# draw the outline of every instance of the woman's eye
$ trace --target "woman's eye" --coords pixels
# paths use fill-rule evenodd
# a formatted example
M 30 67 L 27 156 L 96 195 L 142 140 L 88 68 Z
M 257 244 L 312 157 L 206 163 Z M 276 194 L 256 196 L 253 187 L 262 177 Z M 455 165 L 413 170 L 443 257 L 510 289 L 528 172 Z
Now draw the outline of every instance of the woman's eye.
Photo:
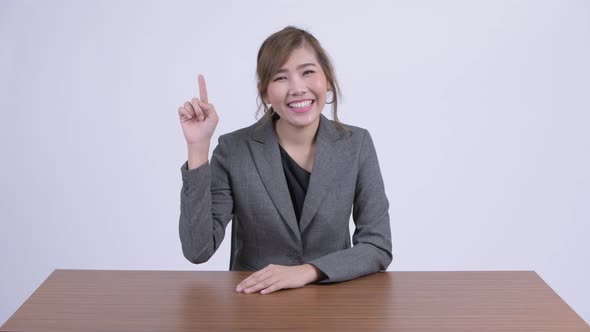
M 282 76 L 278 77 L 277 77 L 272 81 L 276 81 L 274 82 L 281 80 L 286 79 L 286 77 Z
M 302 74 L 306 75 L 307 74 L 311 74 L 315 72 L 312 70 L 307 70 Z

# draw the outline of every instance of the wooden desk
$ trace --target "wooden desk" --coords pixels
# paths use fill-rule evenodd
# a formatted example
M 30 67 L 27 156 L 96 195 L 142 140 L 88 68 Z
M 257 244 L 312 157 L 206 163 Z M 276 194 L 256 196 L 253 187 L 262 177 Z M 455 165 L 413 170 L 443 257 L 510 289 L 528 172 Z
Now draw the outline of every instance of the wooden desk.
M 240 272 L 154 271 L 56 270 L 48 278 L 0 329 L 2 331 L 155 331 L 274 330 L 283 329 L 324 331 L 328 330 L 447 331 L 590 331 L 590 327 L 534 272 L 393 272 L 379 273 L 347 282 L 329 285 L 309 285 L 300 289 L 282 291 L 268 295 L 235 293 L 234 288 L 248 273 Z

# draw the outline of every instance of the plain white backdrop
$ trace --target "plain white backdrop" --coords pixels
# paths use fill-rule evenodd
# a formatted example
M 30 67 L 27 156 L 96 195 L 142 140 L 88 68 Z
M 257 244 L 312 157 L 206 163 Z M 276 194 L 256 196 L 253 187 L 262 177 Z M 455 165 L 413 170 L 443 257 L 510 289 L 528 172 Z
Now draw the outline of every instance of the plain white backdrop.
M 332 56 L 343 93 L 340 115 L 341 121 L 369 129 L 375 142 L 390 203 L 394 256 L 390 270 L 535 270 L 577 313 L 590 322 L 590 129 L 590 1 L 369 1 L 32 1 L 0 0 L 0 325 L 10 316 L 55 269 L 228 270 L 230 242 L 226 240 L 212 259 L 203 265 L 191 265 L 182 255 L 178 233 L 180 167 L 187 157 L 176 108 L 198 93 L 197 73 L 206 75 L 210 99 L 221 116 L 215 137 L 255 122 L 256 100 L 255 60 L 259 46 L 268 35 L 290 24 L 310 30 Z

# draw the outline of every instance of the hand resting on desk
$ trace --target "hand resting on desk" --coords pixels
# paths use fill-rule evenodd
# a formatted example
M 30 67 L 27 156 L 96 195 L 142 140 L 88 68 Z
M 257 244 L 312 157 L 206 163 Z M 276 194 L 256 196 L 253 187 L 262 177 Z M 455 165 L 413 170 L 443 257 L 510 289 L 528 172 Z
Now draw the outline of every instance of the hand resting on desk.
M 242 292 L 248 294 L 260 291 L 261 294 L 268 294 L 282 289 L 295 288 L 299 288 L 316 281 L 320 279 L 323 273 L 314 266 L 310 264 L 306 264 L 293 266 L 287 266 L 270 264 L 264 268 L 252 274 L 237 285 L 236 292 Z

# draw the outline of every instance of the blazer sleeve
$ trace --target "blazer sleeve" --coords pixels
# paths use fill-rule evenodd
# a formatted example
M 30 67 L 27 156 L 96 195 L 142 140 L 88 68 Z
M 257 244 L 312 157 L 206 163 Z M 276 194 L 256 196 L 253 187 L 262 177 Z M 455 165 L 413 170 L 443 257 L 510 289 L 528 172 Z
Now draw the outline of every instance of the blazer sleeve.
M 219 138 L 219 143 L 214 150 L 210 163 L 206 163 L 195 169 L 188 170 L 186 161 L 181 167 L 182 183 L 180 206 L 179 231 L 183 254 L 191 262 L 197 264 L 206 262 L 216 251 L 224 238 L 226 226 L 233 217 L 233 202 L 230 184 L 228 148 L 226 143 L 222 140 L 223 136 Z
M 349 280 L 386 269 L 392 261 L 392 247 L 389 212 L 389 204 L 386 196 L 382 177 L 375 148 L 370 134 L 366 130 L 361 147 L 359 158 L 359 172 L 357 177 L 353 208 L 353 218 L 355 225 L 355 231 L 353 235 L 353 247 L 348 249 L 334 252 L 308 262 L 321 270 L 328 277 L 318 282 L 323 283 L 337 282 Z

